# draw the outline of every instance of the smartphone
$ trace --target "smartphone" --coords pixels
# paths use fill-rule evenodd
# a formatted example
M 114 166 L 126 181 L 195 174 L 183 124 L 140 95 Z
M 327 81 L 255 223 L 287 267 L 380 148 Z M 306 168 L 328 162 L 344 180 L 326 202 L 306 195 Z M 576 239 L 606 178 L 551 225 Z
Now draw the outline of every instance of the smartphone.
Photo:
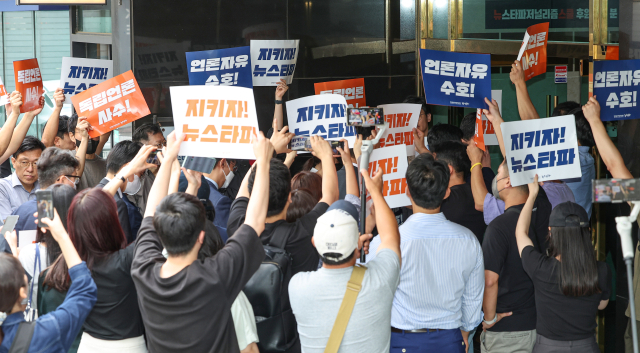
M 40 221 L 44 218 L 54 219 L 54 208 L 52 192 L 51 190 L 37 190 L 36 193 L 37 206 L 38 216 L 38 226 L 42 228 L 48 228 L 45 224 Z
M 216 163 L 216 159 L 214 158 L 202 157 L 186 156 L 181 166 L 187 169 L 196 171 L 201 172 L 205 174 L 210 174 L 213 170 Z
M 632 201 L 640 201 L 640 179 L 601 179 L 592 181 L 593 191 L 593 202 L 600 203 L 618 203 Z
M 328 141 L 330 142 L 334 157 L 335 156 L 340 156 L 340 152 L 336 149 L 339 147 L 343 149 L 344 149 L 344 142 L 342 141 Z
M 384 115 L 383 108 L 347 108 L 347 125 L 352 126 L 365 127 L 369 127 L 379 125 L 384 125 Z
M 290 142 L 289 149 L 296 151 L 312 151 L 312 149 L 310 141 L 310 137 L 306 136 L 294 136 Z M 344 142 L 340 141 L 327 141 L 330 143 L 332 150 L 334 156 L 339 156 L 340 152 L 336 149 L 339 147 L 344 149 Z
M 9 215 L 5 220 L 1 230 L 2 234 L 1 236 L 4 237 L 4 235 L 8 232 L 12 232 L 14 229 L 19 219 L 19 215 Z
M 151 164 L 160 165 L 160 162 L 158 158 L 157 159 L 158 150 L 154 150 L 156 151 L 152 151 L 146 161 L 147 163 Z

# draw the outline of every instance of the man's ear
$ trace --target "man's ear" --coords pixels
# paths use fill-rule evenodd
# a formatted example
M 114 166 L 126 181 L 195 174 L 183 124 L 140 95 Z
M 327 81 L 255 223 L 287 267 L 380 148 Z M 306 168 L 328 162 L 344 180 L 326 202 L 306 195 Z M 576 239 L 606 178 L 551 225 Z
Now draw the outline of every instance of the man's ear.
M 450 175 L 454 175 L 455 173 L 455 172 L 452 166 L 450 165 L 448 165 L 449 171 L 450 171 Z
M 427 120 L 429 124 L 432 120 L 432 114 L 430 113 L 428 114 L 427 115 Z
M 202 246 L 203 242 L 204 244 L 205 231 L 203 231 L 205 230 L 201 231 L 198 237 L 197 242 Z
M 75 134 L 72 132 L 68 132 L 69 137 L 72 142 L 76 143 Z
M 59 147 L 60 146 L 60 142 L 61 138 L 57 136 L 55 136 L 53 141 L 53 145 L 57 147 Z
M 291 192 L 290 192 L 288 196 L 288 203 L 292 203 Z
M 12 155 L 11 160 L 11 164 L 15 166 L 16 162 L 16 160 Z
M 510 182 L 510 177 L 506 177 L 506 187 L 508 188 L 512 187 L 511 183 Z
M 312 236 L 311 241 L 313 246 L 315 247 L 314 236 Z

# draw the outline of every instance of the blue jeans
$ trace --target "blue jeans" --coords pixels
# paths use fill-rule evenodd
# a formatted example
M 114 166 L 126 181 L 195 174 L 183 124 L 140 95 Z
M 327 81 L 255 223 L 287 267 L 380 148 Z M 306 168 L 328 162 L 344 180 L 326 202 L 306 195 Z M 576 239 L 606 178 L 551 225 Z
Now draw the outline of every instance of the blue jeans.
M 400 333 L 392 332 L 391 336 L 390 353 L 412 353 L 416 352 L 421 353 L 438 353 L 442 352 L 453 353 L 465 353 L 465 348 L 460 329 L 450 329 L 448 330 L 439 330 L 436 332 L 414 333 Z

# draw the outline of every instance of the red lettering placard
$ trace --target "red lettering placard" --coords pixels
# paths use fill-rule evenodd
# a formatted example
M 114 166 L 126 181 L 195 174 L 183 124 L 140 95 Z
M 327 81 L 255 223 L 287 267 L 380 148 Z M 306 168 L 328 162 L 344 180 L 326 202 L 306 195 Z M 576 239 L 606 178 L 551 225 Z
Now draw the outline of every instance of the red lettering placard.
M 90 137 L 97 137 L 103 134 L 128 124 L 140 118 L 150 114 L 150 112 L 140 88 L 131 70 L 119 75 L 80 93 L 70 98 L 79 117 L 86 117 L 93 128 L 89 133 Z
M 483 109 L 477 109 L 476 119 L 475 122 L 476 122 L 475 129 L 474 140 L 478 148 L 486 152 L 486 148 L 484 140 L 484 129 L 482 117 L 483 113 Z
M 44 92 L 42 78 L 37 59 L 30 59 L 13 62 L 15 79 L 16 90 L 22 94 L 22 99 L 23 103 L 20 109 L 20 113 L 26 113 L 37 109 L 41 107 L 41 98 Z
M 531 26 L 526 30 L 525 39 L 522 44 L 521 53 L 518 60 L 521 60 L 524 72 L 525 80 L 528 80 L 536 76 L 546 72 L 547 66 L 547 44 L 549 29 L 549 21 Z
M 315 92 L 316 95 L 323 94 L 338 94 L 344 96 L 349 107 L 359 107 L 366 106 L 366 100 L 364 86 L 364 81 L 363 77 L 358 79 L 353 79 L 336 81 L 317 83 L 314 84 Z

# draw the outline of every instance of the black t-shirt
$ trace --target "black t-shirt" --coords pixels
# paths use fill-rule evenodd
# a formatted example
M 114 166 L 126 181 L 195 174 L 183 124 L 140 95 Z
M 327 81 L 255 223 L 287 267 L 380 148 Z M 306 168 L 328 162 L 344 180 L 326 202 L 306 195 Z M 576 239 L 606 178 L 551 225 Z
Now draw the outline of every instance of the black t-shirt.
M 257 270 L 264 259 L 264 249 L 256 232 L 249 225 L 242 225 L 221 250 L 214 256 L 201 261 L 196 261 L 168 279 L 160 277 L 160 269 L 166 260 L 162 254 L 163 247 L 153 225 L 153 217 L 148 217 L 143 220 L 137 239 L 131 274 L 138 293 L 141 314 L 145 325 L 148 348 L 149 352 L 239 352 L 238 344 L 230 309 L 238 294 Z
M 473 232 L 481 245 L 483 240 L 484 234 L 487 227 L 484 220 L 483 212 L 476 210 L 471 187 L 470 184 L 464 184 L 456 185 L 451 187 L 449 197 L 443 200 L 441 207 L 441 211 L 445 216 L 449 220 L 465 227 Z
M 289 223 L 284 220 L 280 220 L 273 223 L 267 223 L 260 239 L 263 244 L 275 246 L 284 243 L 284 250 L 291 254 L 292 258 L 292 271 L 294 275 L 302 271 L 317 271 L 320 258 L 317 251 L 311 242 L 317 219 L 325 213 L 329 205 L 323 202 L 319 202 L 312 211 L 297 220 L 293 223 Z M 227 231 L 230 238 L 235 232 L 237 228 L 244 222 L 247 206 L 249 199 L 245 197 L 239 197 L 232 204 L 229 218 Z M 286 237 L 286 241 L 282 240 Z
M 119 340 L 141 336 L 145 332 L 137 300 L 137 293 L 131 275 L 131 269 L 134 251 L 134 243 L 125 248 L 115 253 L 104 260 L 94 265 L 91 271 L 93 279 L 98 289 L 98 297 L 96 303 L 83 326 L 83 330 L 95 338 L 107 340 Z
M 487 190 L 491 191 L 492 189 L 492 182 L 495 176 L 495 174 L 491 168 L 487 167 L 483 167 L 482 170 L 483 179 L 485 183 Z M 470 173 L 466 173 L 465 182 L 470 185 L 471 185 L 471 175 Z
M 532 330 L 536 328 L 536 312 L 533 283 L 529 277 L 524 271 L 518 250 L 515 236 L 515 232 L 519 216 L 524 204 L 509 207 L 503 214 L 495 218 L 487 227 L 482 245 L 484 257 L 485 269 L 493 272 L 499 275 L 498 286 L 497 313 L 513 312 L 512 316 L 504 317 L 489 330 L 495 332 L 507 332 Z M 551 210 L 550 206 L 534 207 L 529 235 L 534 244 L 542 244 L 540 237 L 546 237 L 548 230 L 548 221 Z M 546 244 L 540 251 L 546 252 Z
M 537 323 L 536 327 L 537 333 L 549 339 L 564 341 L 574 341 L 594 337 L 596 326 L 596 317 L 600 301 L 609 299 L 610 293 L 610 281 L 611 275 L 608 266 L 603 262 L 597 262 L 599 288 L 601 293 L 588 296 L 576 297 L 565 296 L 561 291 L 559 277 L 560 263 L 557 259 L 548 257 L 543 255 L 529 245 L 522 250 L 522 262 L 524 269 L 532 280 L 535 288 L 535 298 L 537 313 Z

